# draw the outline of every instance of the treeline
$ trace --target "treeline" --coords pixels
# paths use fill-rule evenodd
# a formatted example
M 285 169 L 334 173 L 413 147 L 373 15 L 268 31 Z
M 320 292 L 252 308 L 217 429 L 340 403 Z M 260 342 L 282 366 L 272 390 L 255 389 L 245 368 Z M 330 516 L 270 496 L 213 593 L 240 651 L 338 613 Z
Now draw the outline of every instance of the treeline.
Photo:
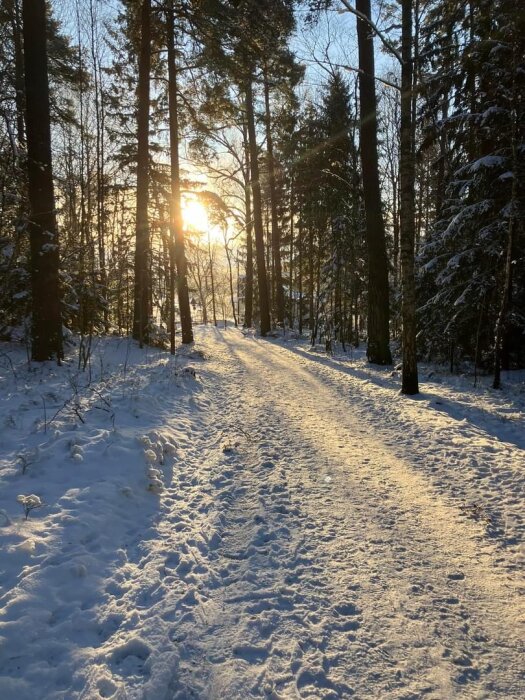
M 140 343 L 166 343 L 175 348 L 175 327 L 180 324 L 184 344 L 193 341 L 192 314 L 198 304 L 203 321 L 227 315 L 247 326 L 257 325 L 262 335 L 284 326 L 310 333 L 312 343 L 357 345 L 365 339 L 370 362 L 390 364 L 392 347 L 401 349 L 404 393 L 418 392 L 417 358 L 450 363 L 452 371 L 465 359 L 494 372 L 494 386 L 499 386 L 501 369 L 525 365 L 524 96 L 525 15 L 516 0 L 404 0 L 381 4 L 379 20 L 369 1 L 216 0 L 178 1 L 124 0 L 117 18 L 97 0 L 69 0 L 58 24 L 53 3 L 5 0 L 0 11 L 0 295 L 0 331 L 4 338 L 25 337 L 36 360 L 62 357 L 62 326 L 80 334 L 84 344 L 96 333 L 131 333 Z M 326 84 L 317 90 L 304 88 L 305 68 L 295 54 L 298 15 L 314 27 L 336 11 L 355 21 L 356 33 L 348 31 L 348 41 L 357 47 L 357 66 L 332 53 L 328 36 L 323 59 L 311 56 Z M 223 239 L 188 234 L 183 224 L 183 198 L 190 191 L 199 196 Z

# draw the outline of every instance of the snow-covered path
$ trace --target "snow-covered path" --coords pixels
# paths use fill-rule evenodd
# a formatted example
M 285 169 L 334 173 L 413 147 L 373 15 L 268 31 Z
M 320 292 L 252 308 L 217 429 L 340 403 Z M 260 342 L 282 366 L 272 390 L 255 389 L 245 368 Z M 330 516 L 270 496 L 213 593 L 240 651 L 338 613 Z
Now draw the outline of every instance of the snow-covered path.
M 21 358 L 16 366 L 18 391 L 6 403 L 4 453 L 5 523 L 0 523 L 0 601 L 0 699 L 5 700 L 212 700 L 220 698 L 407 700 L 464 698 L 514 700 L 525 698 L 523 626 L 523 564 L 525 560 L 523 508 L 524 455 L 522 402 L 497 393 L 457 389 L 436 379 L 424 382 L 422 395 L 414 400 L 398 395 L 398 379 L 355 358 L 328 358 L 298 341 L 261 340 L 232 329 L 200 328 L 197 345 L 209 358 L 196 364 L 197 381 L 182 370 L 187 359 L 133 349 L 122 370 L 102 341 L 104 385 L 93 384 L 94 397 L 105 396 L 105 404 L 85 406 L 82 423 L 74 412 L 45 434 L 38 420 L 29 437 L 40 455 L 25 475 L 12 464 L 30 417 L 40 415 L 40 393 L 72 380 L 51 366 L 35 388 Z M 47 507 L 26 521 L 14 515 L 15 495 L 23 488 L 42 494 Z M 143 472 L 148 443 L 165 486 L 160 496 L 150 492 Z M 103 406 L 113 411 L 113 428 Z
M 287 698 L 382 698 L 523 697 L 523 658 L 520 654 L 523 614 L 517 591 L 517 569 L 500 566 L 506 561 L 478 518 L 469 518 L 467 510 L 447 492 L 442 476 L 436 483 L 425 470 L 438 428 L 453 430 L 453 419 L 437 415 L 420 424 L 421 405 L 404 398 L 405 421 L 417 420 L 420 440 L 404 451 L 407 437 L 399 434 L 401 425 L 381 420 L 386 390 L 339 371 L 333 363 L 319 363 L 297 348 L 290 349 L 231 331 L 214 332 L 205 341 L 211 359 L 214 402 L 210 406 L 217 432 L 236 444 L 223 445 L 222 455 L 207 455 L 202 465 L 216 471 L 216 540 L 206 598 L 195 610 L 182 632 L 180 666 L 173 688 L 175 698 L 264 697 Z M 507 446 L 510 460 L 522 457 L 520 449 Z

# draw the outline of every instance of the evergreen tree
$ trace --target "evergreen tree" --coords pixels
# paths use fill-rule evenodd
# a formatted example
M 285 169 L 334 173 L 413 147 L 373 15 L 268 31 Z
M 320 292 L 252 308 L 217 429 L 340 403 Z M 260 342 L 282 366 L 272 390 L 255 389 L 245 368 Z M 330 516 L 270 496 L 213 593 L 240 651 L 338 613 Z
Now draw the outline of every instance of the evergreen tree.
M 436 220 L 422 251 L 423 270 L 420 287 L 425 300 L 423 316 L 426 348 L 434 357 L 461 354 L 485 365 L 496 352 L 496 362 L 506 366 L 523 361 L 523 283 L 522 266 L 511 262 L 523 259 L 523 151 L 520 146 L 525 140 L 523 113 L 523 18 L 516 22 L 512 2 L 500 0 L 490 13 L 485 3 L 478 13 L 460 3 L 435 3 L 424 28 L 428 44 L 436 36 L 435 52 L 454 31 L 465 40 L 464 45 L 454 45 L 443 58 L 431 50 L 426 60 L 433 71 L 427 82 L 427 110 L 439 109 L 440 118 L 430 136 L 442 143 L 443 186 L 436 185 Z

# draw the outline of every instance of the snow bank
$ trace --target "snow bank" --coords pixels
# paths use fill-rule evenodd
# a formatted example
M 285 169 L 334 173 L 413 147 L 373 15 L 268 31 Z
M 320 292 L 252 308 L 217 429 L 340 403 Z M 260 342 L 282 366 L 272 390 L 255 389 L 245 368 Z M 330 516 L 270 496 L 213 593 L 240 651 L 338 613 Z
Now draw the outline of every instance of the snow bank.
M 90 365 L 85 372 L 78 371 L 75 349 L 71 349 L 63 366 L 28 364 L 23 348 L 3 343 L 0 360 L 0 698 L 26 700 L 79 697 L 87 683 L 85 672 L 88 666 L 97 677 L 93 684 L 100 697 L 119 697 L 119 687 L 138 685 L 155 698 L 158 681 L 163 685 L 174 666 L 173 650 L 156 649 L 127 630 L 137 612 L 120 603 L 126 587 L 119 588 L 118 581 L 126 567 L 136 567 L 146 541 L 156 536 L 156 525 L 162 516 L 159 495 L 170 480 L 177 459 L 178 429 L 175 421 L 167 421 L 178 401 L 187 400 L 199 389 L 194 374 L 183 374 L 188 361 L 153 349 L 140 350 L 132 341 L 114 338 L 96 340 Z

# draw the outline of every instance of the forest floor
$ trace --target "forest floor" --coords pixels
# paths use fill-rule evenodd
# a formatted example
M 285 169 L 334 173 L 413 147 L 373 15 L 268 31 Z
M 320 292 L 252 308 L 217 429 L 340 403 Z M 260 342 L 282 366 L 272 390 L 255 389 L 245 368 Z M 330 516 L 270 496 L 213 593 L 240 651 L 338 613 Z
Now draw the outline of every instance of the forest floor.
M 436 368 L 422 368 L 421 395 L 412 399 L 399 395 L 400 378 L 392 368 L 370 367 L 361 352 L 331 357 L 299 340 L 261 339 L 230 329 L 200 328 L 195 348 L 175 357 L 113 337 L 96 341 L 89 372 L 77 372 L 74 348 L 64 367 L 28 365 L 22 350 L 3 344 L 0 355 L 0 697 L 4 700 L 119 700 L 310 699 L 447 700 L 454 698 L 521 700 L 525 697 L 523 575 L 525 560 L 524 486 L 525 482 L 525 374 L 505 373 L 503 392 L 491 391 L 488 378 L 473 389 L 471 377 L 450 377 Z M 25 518 L 17 496 L 32 494 L 43 503 Z

